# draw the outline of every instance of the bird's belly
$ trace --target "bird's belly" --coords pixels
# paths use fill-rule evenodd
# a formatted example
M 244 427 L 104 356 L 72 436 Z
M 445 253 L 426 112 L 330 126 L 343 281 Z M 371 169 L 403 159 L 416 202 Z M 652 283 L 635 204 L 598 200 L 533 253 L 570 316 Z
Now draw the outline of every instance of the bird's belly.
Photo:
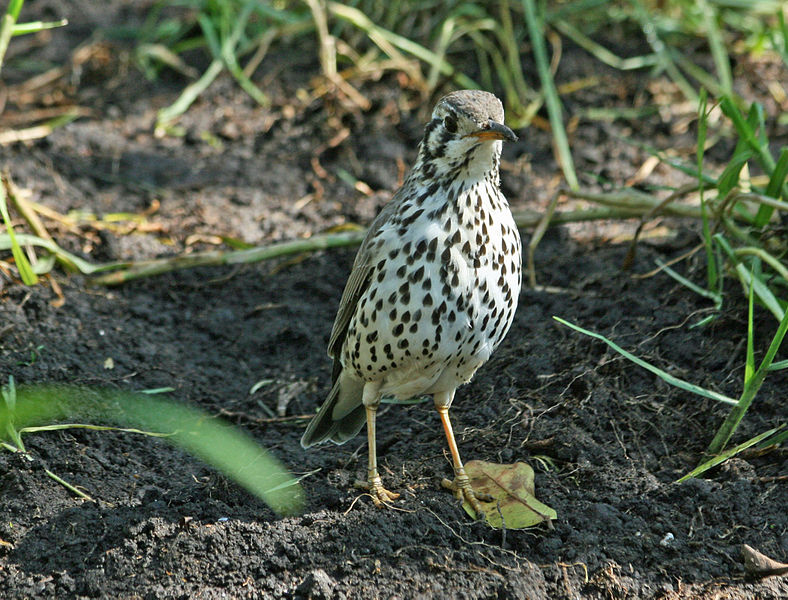
M 342 359 L 343 365 L 352 368 L 358 378 L 368 381 L 382 381 L 381 394 L 405 399 L 418 395 L 451 390 L 468 381 L 500 342 L 511 324 L 519 292 L 519 239 L 515 255 L 516 268 L 511 268 L 502 275 L 500 267 L 495 266 L 500 250 L 495 243 L 488 245 L 488 259 L 472 261 L 455 247 L 441 259 L 438 251 L 435 260 L 394 263 L 383 267 L 386 271 L 380 281 L 375 278 L 358 307 L 349 328 Z

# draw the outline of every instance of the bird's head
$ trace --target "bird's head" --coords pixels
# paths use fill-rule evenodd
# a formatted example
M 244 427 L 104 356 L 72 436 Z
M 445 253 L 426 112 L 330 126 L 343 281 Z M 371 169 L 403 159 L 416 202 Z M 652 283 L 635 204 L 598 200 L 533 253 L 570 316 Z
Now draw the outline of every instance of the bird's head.
M 416 170 L 421 171 L 427 179 L 448 177 L 455 181 L 458 177 L 474 179 L 492 176 L 497 183 L 499 162 L 503 140 L 516 141 L 517 137 L 511 129 L 504 124 L 504 111 L 500 100 L 491 93 L 477 90 L 462 90 L 445 95 L 434 108 L 431 121 L 427 124 L 419 150 Z

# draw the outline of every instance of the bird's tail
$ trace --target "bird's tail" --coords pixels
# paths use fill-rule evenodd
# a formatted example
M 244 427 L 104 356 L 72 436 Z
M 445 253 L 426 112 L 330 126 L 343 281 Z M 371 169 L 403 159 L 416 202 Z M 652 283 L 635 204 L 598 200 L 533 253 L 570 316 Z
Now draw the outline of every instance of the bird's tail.
M 302 447 L 307 448 L 325 441 L 329 440 L 337 444 L 342 444 L 356 436 L 364 425 L 366 418 L 365 411 L 362 401 L 364 382 L 352 378 L 340 373 L 336 379 L 330 392 L 317 414 L 310 422 L 301 439 Z

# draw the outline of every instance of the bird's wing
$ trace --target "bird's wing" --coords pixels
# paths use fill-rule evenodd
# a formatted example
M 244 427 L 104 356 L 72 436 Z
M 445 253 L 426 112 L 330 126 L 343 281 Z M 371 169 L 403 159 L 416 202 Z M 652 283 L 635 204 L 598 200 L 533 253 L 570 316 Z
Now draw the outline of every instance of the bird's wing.
M 350 321 L 356 309 L 359 300 L 369 287 L 376 263 L 380 260 L 379 256 L 385 249 L 375 249 L 371 242 L 377 232 L 388 222 L 395 210 L 402 188 L 381 211 L 372 223 L 364 239 L 356 256 L 351 273 L 345 287 L 334 323 L 328 346 L 328 355 L 338 360 L 341 354 L 341 349 L 346 337 Z

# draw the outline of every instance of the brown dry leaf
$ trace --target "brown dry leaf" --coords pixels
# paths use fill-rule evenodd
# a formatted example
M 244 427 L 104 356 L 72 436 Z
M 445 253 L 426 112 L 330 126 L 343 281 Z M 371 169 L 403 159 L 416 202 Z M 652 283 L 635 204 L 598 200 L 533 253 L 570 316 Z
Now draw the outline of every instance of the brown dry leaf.
M 535 496 L 534 471 L 529 465 L 519 462 L 512 464 L 499 464 L 480 461 L 470 461 L 464 466 L 474 491 L 481 494 L 487 494 L 494 499 L 490 502 L 481 502 L 484 512 L 484 517 L 492 528 L 520 529 L 529 527 L 558 518 L 555 510 L 537 500 Z M 476 518 L 476 514 L 467 502 L 462 506 L 470 516 Z
M 744 567 L 748 574 L 760 577 L 765 577 L 775 575 L 784 575 L 788 574 L 788 564 L 782 563 L 770 558 L 747 545 L 743 544 L 741 549 L 744 562 Z

